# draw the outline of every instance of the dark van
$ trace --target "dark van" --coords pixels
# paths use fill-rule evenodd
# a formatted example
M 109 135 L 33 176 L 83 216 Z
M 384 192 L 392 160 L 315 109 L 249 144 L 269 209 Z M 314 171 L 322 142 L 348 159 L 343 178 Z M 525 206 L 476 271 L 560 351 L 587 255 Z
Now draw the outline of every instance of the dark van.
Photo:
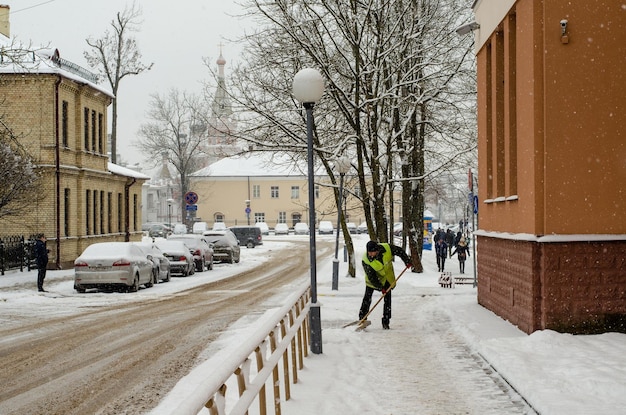
M 239 241 L 239 246 L 245 246 L 249 248 L 253 248 L 258 245 L 263 245 L 261 229 L 255 226 L 234 226 L 229 228 L 235 235 Z

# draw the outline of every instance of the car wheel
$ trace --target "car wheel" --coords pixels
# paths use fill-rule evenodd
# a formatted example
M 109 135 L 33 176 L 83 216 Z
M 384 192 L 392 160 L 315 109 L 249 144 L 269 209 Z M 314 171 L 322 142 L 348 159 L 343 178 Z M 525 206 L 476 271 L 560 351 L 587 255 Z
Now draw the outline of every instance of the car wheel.
M 153 267 L 153 270 L 151 274 L 151 278 L 149 282 L 145 283 L 145 287 L 147 288 L 151 288 L 153 285 L 157 283 L 158 268 L 155 272 L 155 270 Z
M 128 292 L 137 292 L 139 289 L 139 276 L 140 275 L 136 274 L 132 285 L 128 287 Z
M 195 268 L 196 272 L 203 272 L 204 270 L 204 263 L 203 259 L 200 259 L 197 263 L 196 261 Z
M 253 242 L 251 241 L 250 240 L 247 244 L 247 248 L 254 248 L 255 246 Z
M 80 286 L 76 286 L 75 284 L 74 289 L 79 293 L 85 293 L 86 291 L 86 289 Z
M 231 264 L 235 263 L 234 262 L 234 258 L 232 255 L 228 258 L 227 262 Z
M 192 264 L 191 266 L 190 264 L 189 271 L 188 275 L 194 275 L 195 273 L 195 265 Z
M 163 282 L 169 282 L 171 278 L 171 272 L 172 271 L 168 270 L 165 279 L 163 279 Z

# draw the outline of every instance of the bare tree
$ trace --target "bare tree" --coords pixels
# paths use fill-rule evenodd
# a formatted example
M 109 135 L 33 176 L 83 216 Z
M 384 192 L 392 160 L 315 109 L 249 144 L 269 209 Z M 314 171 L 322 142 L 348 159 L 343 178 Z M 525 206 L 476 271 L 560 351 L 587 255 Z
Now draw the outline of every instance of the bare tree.
M 0 218 L 15 216 L 20 216 L 32 209 L 33 201 L 42 200 L 45 194 L 42 189 L 42 181 L 35 162 L 21 145 L 18 139 L 2 120 L 0 120 L 0 175 L 3 179 L 4 185 L 0 187 Z
M 164 153 L 168 160 L 174 167 L 178 174 L 181 196 L 189 190 L 188 176 L 203 166 L 204 149 L 206 136 L 200 133 L 205 129 L 199 128 L 203 123 L 207 112 L 205 103 L 196 96 L 181 92 L 176 89 L 172 89 L 164 96 L 153 94 L 147 115 L 151 121 L 141 125 L 139 133 L 140 138 L 137 145 L 150 160 L 161 160 Z M 181 199 L 181 210 L 185 207 Z
M 241 137 L 262 148 L 304 155 L 305 139 L 303 115 L 290 93 L 292 77 L 301 68 L 309 66 L 319 69 L 328 83 L 325 95 L 315 108 L 314 150 L 320 164 L 324 166 L 333 184 L 337 181 L 331 162 L 340 154 L 351 155 L 360 190 L 356 196 L 361 198 L 370 237 L 382 241 L 391 240 L 390 227 L 393 190 L 399 181 L 402 187 L 405 229 L 410 230 L 410 249 L 415 271 L 420 273 L 425 181 L 458 162 L 464 165 L 467 159 L 458 156 L 475 150 L 475 137 L 468 133 L 473 126 L 472 102 L 475 89 L 469 75 L 472 68 L 471 42 L 467 39 L 457 37 L 453 30 L 469 11 L 466 2 L 461 0 L 365 0 L 305 2 L 248 0 L 249 13 L 259 20 L 260 31 L 247 37 L 246 65 L 235 69 L 232 84 L 236 90 L 233 94 L 240 107 L 255 114 L 241 132 Z M 349 233 L 342 222 L 343 233 L 350 253 L 352 247 Z
M 118 12 L 115 19 L 111 21 L 112 32 L 107 30 L 99 39 L 90 38 L 85 41 L 93 50 L 84 52 L 84 56 L 91 67 L 97 70 L 100 77 L 106 79 L 111 87 L 114 98 L 112 102 L 111 153 L 111 161 L 116 164 L 117 146 L 117 99 L 120 81 L 127 76 L 137 75 L 152 68 L 153 63 L 145 64 L 141 61 L 142 56 L 140 52 L 135 38 L 131 36 L 132 32 L 138 30 L 141 11 L 134 2 L 131 7 L 125 8 L 123 12 Z

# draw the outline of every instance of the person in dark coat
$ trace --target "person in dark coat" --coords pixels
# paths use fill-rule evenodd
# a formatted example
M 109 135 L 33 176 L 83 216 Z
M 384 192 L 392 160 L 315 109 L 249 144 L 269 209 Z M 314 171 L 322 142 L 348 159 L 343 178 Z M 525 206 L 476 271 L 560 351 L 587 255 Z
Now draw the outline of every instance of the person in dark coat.
M 448 249 L 447 245 L 444 240 L 444 238 L 439 238 L 435 246 L 435 251 L 437 260 L 438 270 L 439 272 L 443 272 L 445 267 L 445 261 L 448 255 Z
M 35 255 L 38 272 L 38 277 L 37 284 L 39 292 L 46 292 L 43 287 L 44 280 L 46 275 L 46 271 L 48 262 L 48 255 L 49 251 L 46 246 L 46 239 L 44 234 L 39 234 L 34 247 L 34 255 Z
M 465 263 L 466 260 L 469 256 L 469 248 L 465 242 L 465 238 L 461 238 L 459 242 L 452 255 L 457 255 L 459 261 L 460 273 L 464 275 Z
M 359 319 L 362 320 L 369 312 L 372 296 L 374 290 L 381 291 L 384 296 L 384 300 L 382 324 L 383 329 L 390 329 L 389 325 L 391 316 L 391 290 L 395 287 L 396 281 L 393 265 L 393 260 L 394 256 L 399 256 L 408 268 L 411 265 L 410 258 L 402 248 L 388 243 L 379 243 L 375 241 L 369 241 L 366 246 L 366 252 L 363 257 L 362 263 L 365 275 L 366 288 L 359 314 Z
M 455 235 L 453 231 L 451 229 L 447 229 L 445 236 L 445 242 L 448 248 L 448 254 L 451 259 L 452 253 L 452 248 L 454 244 Z

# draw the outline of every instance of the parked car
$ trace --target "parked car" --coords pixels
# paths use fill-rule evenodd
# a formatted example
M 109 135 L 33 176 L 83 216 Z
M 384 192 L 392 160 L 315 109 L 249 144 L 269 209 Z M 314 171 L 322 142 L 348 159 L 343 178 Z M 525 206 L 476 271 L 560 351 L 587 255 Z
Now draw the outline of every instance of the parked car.
M 156 284 L 159 280 L 165 282 L 169 282 L 171 276 L 169 260 L 165 257 L 160 249 L 154 243 L 146 242 L 134 242 L 133 244 L 139 247 L 153 262 L 153 283 Z
M 262 235 L 269 235 L 269 227 L 266 222 L 256 222 L 254 226 L 255 226 L 262 230 L 261 231 Z
M 202 235 L 203 232 L 209 230 L 209 228 L 207 222 L 195 222 L 192 227 L 192 233 Z
M 318 233 L 321 234 L 333 234 L 334 230 L 334 228 L 332 222 L 328 221 L 320 221 L 318 228 Z
M 195 265 L 195 270 L 198 272 L 202 272 L 206 269 L 211 270 L 213 269 L 213 250 L 209 243 L 209 241 L 201 235 L 189 234 L 184 235 L 171 235 L 167 240 L 179 240 L 184 242 L 189 248 L 190 252 L 193 256 Z
M 212 230 L 223 230 L 227 229 L 227 228 L 224 222 L 215 222 L 213 225 Z
M 219 261 L 231 263 L 240 263 L 240 252 L 239 241 L 233 232 L 229 230 L 224 230 L 222 231 L 205 231 L 204 235 L 212 246 L 214 251 L 214 258 Z
M 263 244 L 261 229 L 255 226 L 233 226 L 228 229 L 233 232 L 237 238 L 240 246 L 246 246 L 249 248 L 253 248 L 257 246 Z
M 104 243 L 95 243 L 87 247 L 74 262 L 75 273 L 74 284 L 74 289 L 80 293 L 84 293 L 86 289 L 95 288 L 109 288 L 113 287 L 130 292 L 136 292 L 141 284 L 148 288 L 153 285 L 153 263 L 140 248 L 128 242 L 106 242 Z
M 347 222 L 346 225 L 350 234 L 359 234 L 357 226 L 354 222 Z
M 157 224 L 151 226 L 148 232 L 148 236 L 152 238 L 156 238 L 159 237 L 163 238 L 167 238 L 168 235 L 171 234 L 170 228 L 169 228 L 163 224 Z
M 187 226 L 185 224 L 179 223 L 177 224 L 175 224 L 173 230 L 173 234 L 187 234 L 188 232 Z
M 294 224 L 294 234 L 297 235 L 305 235 L 309 234 L 309 229 L 308 224 L 301 222 Z
M 189 247 L 181 240 L 166 239 L 168 240 L 156 240 L 155 245 L 161 250 L 163 254 L 170 262 L 170 272 L 173 274 L 179 274 L 185 277 L 189 275 L 193 275 L 195 272 L 195 265 L 194 258 L 190 251 Z
M 393 235 L 396 236 L 400 236 L 402 235 L 403 227 L 403 223 L 401 222 L 395 222 L 393 228 Z
M 368 232 L 367 228 L 367 224 L 366 222 L 362 222 L 357 228 L 357 229 L 359 232 L 360 233 L 366 233 Z
M 274 228 L 274 234 L 277 235 L 288 235 L 289 233 L 289 228 L 287 224 L 285 223 L 277 223 L 275 227 Z

